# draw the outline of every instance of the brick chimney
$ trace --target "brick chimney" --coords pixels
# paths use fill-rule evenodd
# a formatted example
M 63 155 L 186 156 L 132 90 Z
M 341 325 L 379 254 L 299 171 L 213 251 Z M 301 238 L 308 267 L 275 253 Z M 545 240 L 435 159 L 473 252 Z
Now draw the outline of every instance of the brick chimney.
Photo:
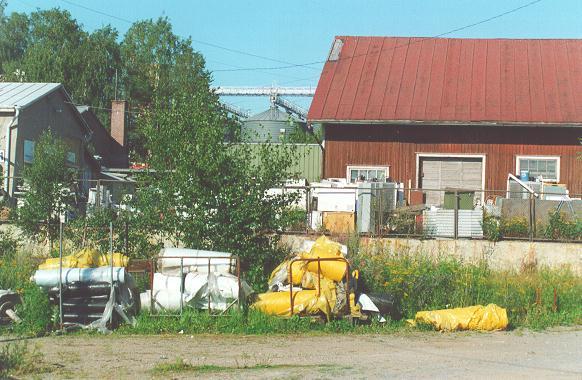
M 126 132 L 125 128 L 126 124 L 126 114 L 127 102 L 124 100 L 112 100 L 111 121 L 111 136 L 122 146 L 126 146 Z

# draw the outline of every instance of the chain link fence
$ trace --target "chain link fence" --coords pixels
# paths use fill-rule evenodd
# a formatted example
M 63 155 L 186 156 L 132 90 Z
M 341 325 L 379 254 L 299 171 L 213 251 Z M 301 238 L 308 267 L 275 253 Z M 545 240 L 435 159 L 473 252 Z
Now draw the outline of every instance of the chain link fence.
M 505 240 L 510 239 L 536 241 L 582 241 L 582 194 L 571 194 L 564 188 L 553 185 L 542 185 L 528 189 L 509 185 L 507 190 L 420 189 L 403 187 L 395 183 L 372 183 L 312 185 L 308 186 L 288 185 L 268 190 L 265 196 L 294 193 L 296 200 L 286 213 L 287 223 L 286 233 L 325 233 L 333 235 L 357 234 L 380 237 L 400 237 Z M 131 200 L 135 195 L 138 183 L 129 177 L 123 179 L 77 180 L 66 191 L 70 192 L 71 206 L 67 211 L 66 220 L 73 221 L 103 210 L 118 213 L 122 211 L 132 211 Z M 10 209 L 22 203 L 26 187 L 18 178 L 12 201 L 0 204 L 0 221 L 9 219 Z M 124 246 L 119 245 L 118 250 L 134 255 L 131 235 L 132 227 L 131 223 L 125 226 L 115 225 L 126 236 Z M 77 236 L 88 236 L 92 233 L 88 230 Z
M 288 186 L 281 190 L 286 192 L 295 191 L 301 195 L 292 212 L 296 213 L 296 222 L 287 231 L 296 233 L 315 232 L 337 235 L 354 233 L 380 237 L 447 238 L 456 239 L 485 239 L 493 241 L 512 239 L 516 240 L 582 242 L 582 194 L 568 194 L 566 190 L 552 186 L 547 190 L 480 190 L 407 188 L 388 183 L 366 183 L 355 186 Z M 303 219 L 303 224 L 299 222 L 300 214 Z

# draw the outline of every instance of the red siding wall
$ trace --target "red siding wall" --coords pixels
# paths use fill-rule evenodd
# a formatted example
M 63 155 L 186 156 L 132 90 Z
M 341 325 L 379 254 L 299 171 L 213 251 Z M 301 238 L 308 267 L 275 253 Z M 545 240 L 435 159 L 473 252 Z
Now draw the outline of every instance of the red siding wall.
M 505 190 L 507 174 L 516 172 L 515 163 L 516 155 L 553 155 L 560 156 L 560 182 L 567 184 L 572 193 L 582 194 L 582 161 L 576 158 L 582 150 L 577 138 L 582 137 L 582 128 L 528 127 L 435 126 L 352 125 L 326 125 L 325 130 L 326 135 L 324 177 L 345 177 L 347 165 L 390 165 L 390 175 L 394 180 L 407 183 L 409 178 L 416 187 L 416 153 L 482 154 L 486 155 L 486 189 L 497 190 Z

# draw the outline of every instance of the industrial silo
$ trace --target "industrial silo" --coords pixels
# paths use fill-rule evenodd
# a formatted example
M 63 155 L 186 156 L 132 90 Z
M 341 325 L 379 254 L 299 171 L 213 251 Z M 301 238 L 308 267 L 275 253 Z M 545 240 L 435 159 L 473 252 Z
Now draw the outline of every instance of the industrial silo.
M 243 122 L 242 133 L 244 141 L 251 142 L 264 142 L 269 140 L 272 142 L 279 142 L 284 140 L 285 136 L 289 136 L 297 126 L 299 121 L 280 109 L 273 104 L 269 109 L 250 117 Z

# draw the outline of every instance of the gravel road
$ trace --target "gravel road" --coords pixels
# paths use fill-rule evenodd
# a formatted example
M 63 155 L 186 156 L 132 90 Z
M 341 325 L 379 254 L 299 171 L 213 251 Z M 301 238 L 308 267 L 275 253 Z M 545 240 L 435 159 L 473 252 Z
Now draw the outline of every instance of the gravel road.
M 421 332 L 380 335 L 227 336 L 223 335 L 106 336 L 88 335 L 48 337 L 29 341 L 44 355 L 44 361 L 53 371 L 39 376 L 43 378 L 91 378 L 108 379 L 131 378 L 291 378 L 329 379 L 348 378 L 522 378 L 563 378 L 582 379 L 582 328 L 568 328 L 538 333 L 527 331 L 488 333 L 451 333 Z M 196 367 L 170 372 L 157 372 L 153 369 L 164 363 L 175 363 L 177 359 Z

